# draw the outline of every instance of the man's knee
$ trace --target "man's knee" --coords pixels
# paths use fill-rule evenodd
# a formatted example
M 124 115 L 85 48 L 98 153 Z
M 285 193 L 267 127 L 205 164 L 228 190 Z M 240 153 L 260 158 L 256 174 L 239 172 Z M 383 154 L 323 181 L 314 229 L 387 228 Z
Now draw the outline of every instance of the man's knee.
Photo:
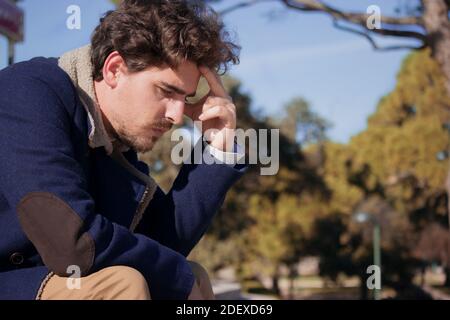
M 150 296 L 148 284 L 140 272 L 132 268 L 124 266 L 112 266 L 100 270 L 85 277 L 81 277 L 78 290 L 72 290 L 67 287 L 68 280 L 74 280 L 68 278 L 55 275 L 51 277 L 47 283 L 43 286 L 43 290 L 39 298 L 45 300 L 138 300 L 150 300 Z
M 143 275 L 137 270 L 133 268 L 125 266 L 112 266 L 103 270 L 108 274 L 106 281 L 111 284 L 110 288 L 114 288 L 111 293 L 113 299 L 148 300 L 152 297 L 150 297 L 149 287 L 147 282 Z
M 204 267 L 198 263 L 193 261 L 188 261 L 189 265 L 190 265 L 191 269 L 195 276 L 198 281 L 206 280 L 209 281 L 209 277 L 208 273 Z
M 215 299 L 213 292 L 212 287 L 211 281 L 207 271 L 203 266 L 196 262 L 192 261 L 188 261 L 188 262 L 195 277 L 197 283 L 204 298 L 208 300 Z

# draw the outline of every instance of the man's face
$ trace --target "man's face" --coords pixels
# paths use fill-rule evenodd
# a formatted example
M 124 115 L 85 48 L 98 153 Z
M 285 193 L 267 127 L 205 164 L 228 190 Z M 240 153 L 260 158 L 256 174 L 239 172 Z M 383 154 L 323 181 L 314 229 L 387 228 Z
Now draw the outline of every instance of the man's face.
M 115 87 L 107 92 L 111 95 L 107 98 L 107 102 L 102 108 L 119 139 L 128 146 L 139 152 L 150 151 L 158 139 L 166 132 L 170 130 L 173 124 L 182 124 L 186 97 L 195 95 L 200 76 L 200 72 L 197 66 L 187 60 L 175 69 L 168 67 L 151 67 L 139 72 L 131 73 L 122 65 L 117 75 Z

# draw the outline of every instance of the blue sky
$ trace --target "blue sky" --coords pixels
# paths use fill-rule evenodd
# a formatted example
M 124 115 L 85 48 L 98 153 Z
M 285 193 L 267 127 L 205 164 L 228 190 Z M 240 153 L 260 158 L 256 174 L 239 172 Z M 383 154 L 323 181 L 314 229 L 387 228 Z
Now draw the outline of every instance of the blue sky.
M 306 14 L 284 8 L 281 4 L 268 2 L 231 13 L 224 18 L 226 25 L 235 35 L 242 48 L 240 65 L 231 68 L 231 74 L 242 81 L 244 90 L 253 97 L 253 108 L 261 108 L 266 114 L 275 115 L 292 98 L 301 96 L 310 102 L 314 110 L 331 121 L 333 126 L 329 133 L 332 140 L 346 142 L 351 136 L 365 129 L 367 117 L 374 111 L 379 98 L 389 92 L 395 86 L 395 78 L 403 58 L 407 55 L 408 51 L 375 52 L 365 39 L 353 34 L 334 29 L 329 18 L 321 14 Z M 22 61 L 37 56 L 59 56 L 64 52 L 88 43 L 91 33 L 97 24 L 102 14 L 113 7 L 108 0 L 38 0 L 24 0 L 19 4 L 25 11 L 25 42 L 16 46 L 16 61 Z M 370 5 L 375 4 L 379 6 L 382 14 L 391 14 L 397 1 L 387 0 L 334 0 L 329 2 L 337 7 L 363 11 Z M 67 6 L 76 4 L 81 8 L 81 30 L 70 30 L 66 28 Z M 6 42 L 2 36 L 0 42 L 0 68 L 6 67 Z M 219 8 L 237 3 L 237 0 L 226 0 Z M 399 43 L 394 39 L 378 39 L 383 43 Z

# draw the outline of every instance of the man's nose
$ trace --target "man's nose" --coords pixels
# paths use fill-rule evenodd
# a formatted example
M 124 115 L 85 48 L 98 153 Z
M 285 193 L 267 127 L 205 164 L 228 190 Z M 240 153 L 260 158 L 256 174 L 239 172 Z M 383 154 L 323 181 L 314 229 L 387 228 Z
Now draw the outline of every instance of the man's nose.
M 172 101 L 167 107 L 165 117 L 170 120 L 172 124 L 177 125 L 182 124 L 183 120 L 184 110 L 185 103 L 182 101 Z

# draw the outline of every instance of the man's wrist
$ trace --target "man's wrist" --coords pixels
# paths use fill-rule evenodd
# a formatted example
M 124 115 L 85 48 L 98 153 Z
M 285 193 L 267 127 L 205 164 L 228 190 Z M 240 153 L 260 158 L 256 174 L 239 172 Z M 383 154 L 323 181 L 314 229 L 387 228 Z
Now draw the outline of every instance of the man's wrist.
M 205 147 L 204 151 L 205 155 L 208 159 L 208 163 L 218 162 L 219 163 L 224 163 L 229 165 L 233 165 L 238 164 L 245 155 L 244 149 L 236 142 L 234 142 L 232 152 L 225 152 L 205 142 Z
M 233 152 L 234 146 L 237 140 L 236 138 L 235 129 L 231 129 L 227 128 L 226 127 L 225 132 L 220 132 L 215 135 L 214 139 L 209 140 L 211 141 L 206 140 L 207 143 L 211 146 L 223 152 Z

